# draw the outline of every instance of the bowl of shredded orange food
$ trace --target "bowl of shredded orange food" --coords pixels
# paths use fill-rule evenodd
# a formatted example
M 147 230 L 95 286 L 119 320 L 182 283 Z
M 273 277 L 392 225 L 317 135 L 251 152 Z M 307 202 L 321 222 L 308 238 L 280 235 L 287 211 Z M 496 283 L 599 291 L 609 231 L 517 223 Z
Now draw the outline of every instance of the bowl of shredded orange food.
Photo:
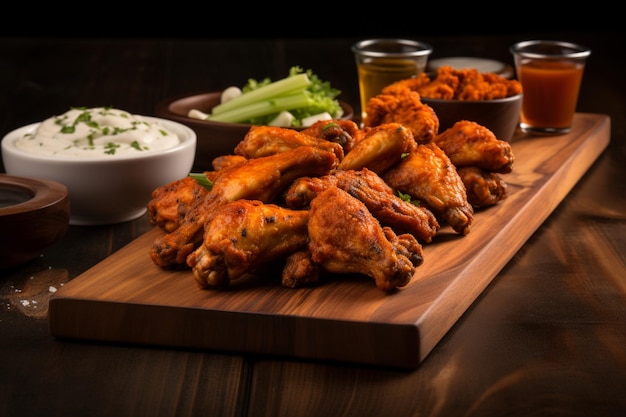
M 498 139 L 507 141 L 511 140 L 517 129 L 522 102 L 522 87 L 518 80 L 506 78 L 498 74 L 487 72 L 481 72 L 475 68 L 455 69 L 450 66 L 440 66 L 434 74 L 423 73 L 416 77 L 396 82 L 386 87 L 382 93 L 397 96 L 417 93 L 418 100 L 433 110 L 438 120 L 438 126 L 430 128 L 435 134 L 440 133 L 454 125 L 457 121 L 466 120 L 478 123 L 492 131 Z

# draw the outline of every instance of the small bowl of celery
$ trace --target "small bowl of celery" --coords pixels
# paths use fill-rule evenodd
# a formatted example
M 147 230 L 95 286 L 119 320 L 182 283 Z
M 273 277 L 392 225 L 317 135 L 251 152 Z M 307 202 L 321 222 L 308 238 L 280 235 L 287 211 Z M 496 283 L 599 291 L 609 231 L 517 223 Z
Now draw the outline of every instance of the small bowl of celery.
M 351 105 L 337 99 L 340 91 L 331 87 L 329 83 L 321 80 L 310 70 L 304 72 L 298 67 L 293 67 L 287 77 L 276 81 L 266 79 L 258 81 L 251 79 L 241 88 L 233 86 L 220 91 L 210 92 L 202 92 L 165 99 L 157 104 L 156 111 L 157 116 L 182 123 L 193 129 L 197 135 L 196 157 L 193 170 L 211 170 L 211 161 L 218 156 L 232 154 L 235 147 L 244 137 L 252 125 L 273 125 L 301 130 L 319 120 L 338 119 L 352 119 L 354 114 Z

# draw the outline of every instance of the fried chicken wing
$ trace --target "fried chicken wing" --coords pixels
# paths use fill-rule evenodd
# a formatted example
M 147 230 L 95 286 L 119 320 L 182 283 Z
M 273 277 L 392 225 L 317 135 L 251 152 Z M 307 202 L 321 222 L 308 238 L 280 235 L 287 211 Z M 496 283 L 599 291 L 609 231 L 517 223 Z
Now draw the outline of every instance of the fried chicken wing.
M 347 154 L 339 164 L 338 168 L 342 170 L 359 170 L 365 167 L 377 173 L 381 173 L 401 160 L 403 154 L 411 151 L 416 145 L 414 138 L 410 130 L 398 123 L 386 123 L 386 124 L 367 129 L 364 138 L 356 144 L 354 148 Z
M 247 161 L 248 158 L 240 155 L 222 155 L 213 159 L 212 164 L 213 170 L 217 171 L 231 166 L 238 165 Z
M 427 143 L 433 140 L 439 130 L 439 120 L 434 110 L 429 106 L 422 102 L 419 94 L 407 88 L 400 88 L 402 89 L 393 90 L 393 94 L 380 94 L 374 97 L 369 100 L 365 110 L 366 115 L 363 120 L 364 127 L 373 127 L 389 123 L 398 123 L 408 128 L 413 135 L 416 143 Z
M 163 268 L 177 268 L 184 267 L 187 257 L 201 242 L 205 218 L 216 208 L 225 203 L 219 194 L 209 192 L 203 199 L 199 200 L 190 206 L 179 226 L 171 232 L 156 238 L 149 252 L 153 263 Z
M 302 146 L 313 146 L 328 151 L 333 152 L 340 161 L 344 156 L 344 151 L 341 144 L 317 137 L 316 137 L 291 129 L 273 126 L 252 126 L 243 139 L 234 149 L 235 154 L 251 159 L 276 154 Z
M 337 167 L 338 161 L 334 153 L 310 146 L 302 146 L 277 154 L 248 160 L 243 163 L 218 171 L 211 190 L 203 199 L 196 200 L 186 213 L 182 222 L 176 230 L 157 239 L 150 252 L 153 263 L 163 267 L 173 267 L 185 265 L 187 256 L 201 243 L 204 224 L 210 217 L 215 209 L 224 203 L 241 199 L 259 200 L 265 202 L 271 202 L 297 178 L 304 176 L 314 176 L 325 175 Z
M 338 120 L 319 120 L 309 127 L 300 132 L 311 136 L 340 144 L 344 150 L 344 154 L 349 152 L 354 146 L 357 140 L 361 140 L 362 132 L 354 121 L 345 119 Z
M 228 286 L 230 282 L 239 278 L 248 273 L 254 273 L 259 266 L 307 247 L 307 237 L 308 210 L 293 210 L 273 204 L 266 204 L 260 201 L 238 200 L 226 204 L 217 209 L 205 226 L 203 243 L 187 259 L 187 264 L 191 267 L 196 281 L 201 288 L 220 288 Z
M 347 192 L 364 203 L 370 212 L 384 225 L 390 226 L 397 232 L 406 232 L 427 243 L 431 242 L 439 229 L 439 224 L 434 215 L 428 208 L 407 202 L 394 193 L 393 189 L 377 174 L 366 168 L 359 170 L 337 170 L 328 175 L 319 177 L 302 177 L 294 181 L 284 194 L 284 199 L 287 206 L 295 209 L 308 207 L 311 201 L 319 194 L 330 187 L 335 186 Z
M 441 223 L 447 223 L 458 233 L 464 235 L 468 234 L 473 220 L 473 208 L 468 201 L 465 187 L 455 167 L 443 151 L 434 143 L 418 145 L 415 149 L 398 164 L 382 174 L 383 180 L 393 188 L 422 202 L 431 210 Z
M 390 227 L 381 227 L 380 223 L 375 219 L 362 202 L 337 187 L 331 187 L 318 195 L 311 203 L 308 226 L 309 241 L 308 246 L 312 261 L 329 272 L 338 273 L 357 273 L 366 275 L 374 279 L 377 287 L 382 290 L 386 291 L 405 286 L 409 283 L 419 265 L 424 261 L 422 247 L 412 235 L 408 234 L 398 237 Z
M 167 232 L 171 232 L 179 227 L 190 207 L 206 196 L 209 191 L 195 180 L 191 177 L 185 177 L 157 188 L 152 192 L 151 199 L 147 205 L 148 216 L 150 223 L 156 225 Z
M 260 200 L 264 202 L 271 202 L 298 177 L 305 176 L 311 176 L 326 175 L 338 166 L 338 159 L 334 153 L 320 148 L 309 146 L 301 146 L 276 154 L 247 160 L 243 163 L 218 171 L 211 193 L 221 193 L 226 201 L 232 201 L 243 198 Z
M 434 141 L 446 154 L 456 167 L 474 166 L 489 171 L 501 173 L 508 173 L 512 171 L 514 160 L 513 150 L 509 142 L 497 139 L 491 130 L 473 121 L 461 120 L 437 136 Z
M 281 274 L 281 285 L 288 288 L 299 288 L 308 285 L 318 283 L 323 271 L 317 264 L 313 262 L 311 252 L 306 248 L 302 250 L 294 252 L 286 258 L 284 267 Z
M 507 184 L 499 174 L 483 170 L 477 167 L 462 167 L 457 170 L 465 186 L 468 200 L 473 207 L 478 208 L 486 207 L 494 205 L 500 201 L 507 197 Z

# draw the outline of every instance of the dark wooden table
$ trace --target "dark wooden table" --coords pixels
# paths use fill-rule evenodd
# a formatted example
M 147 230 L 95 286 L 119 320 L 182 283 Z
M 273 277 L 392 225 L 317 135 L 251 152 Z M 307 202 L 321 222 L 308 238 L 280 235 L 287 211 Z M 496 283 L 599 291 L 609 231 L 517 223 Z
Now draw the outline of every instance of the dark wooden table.
M 51 286 L 56 289 L 152 228 L 145 216 L 129 223 L 98 227 L 71 227 L 63 239 L 29 264 L 0 272 L 0 416 L 187 416 L 198 415 L 235 416 L 609 416 L 626 416 L 626 117 L 626 84 L 621 62 L 626 38 L 619 33 L 547 33 L 419 37 L 435 46 L 432 59 L 451 56 L 477 56 L 513 63 L 507 46 L 523 38 L 548 37 L 584 43 L 592 48 L 580 95 L 578 112 L 608 114 L 611 118 L 611 144 L 558 207 L 491 283 L 417 369 L 411 371 L 246 354 L 58 340 L 49 335 L 46 306 Z M 350 46 L 357 38 L 240 38 L 236 39 L 122 38 L 57 39 L 0 37 L 0 128 L 1 134 L 77 106 L 112 105 L 139 114 L 153 114 L 157 102 L 170 96 L 240 85 L 248 78 L 282 78 L 293 64 L 312 69 L 342 92 L 342 100 L 358 104 L 356 74 Z

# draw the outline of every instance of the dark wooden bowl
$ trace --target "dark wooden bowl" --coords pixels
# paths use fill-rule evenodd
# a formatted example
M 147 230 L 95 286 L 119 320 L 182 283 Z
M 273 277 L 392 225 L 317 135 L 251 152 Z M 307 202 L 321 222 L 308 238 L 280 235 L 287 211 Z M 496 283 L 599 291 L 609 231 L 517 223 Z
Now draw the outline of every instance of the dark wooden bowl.
M 458 121 L 463 120 L 469 120 L 477 123 L 487 128 L 493 132 L 498 139 L 508 141 L 512 138 L 519 123 L 519 118 L 522 102 L 522 95 L 493 100 L 471 101 L 453 100 L 433 99 L 425 97 L 421 97 L 422 102 L 432 107 L 439 119 L 440 125 L 439 132 L 442 132 L 453 125 Z
M 27 262 L 40 255 L 42 250 L 58 241 L 66 232 L 69 224 L 70 208 L 68 190 L 64 185 L 54 181 L 0 174 L 0 228 L 1 232 L 0 247 L 0 268 L 8 268 L 17 266 Z
M 186 125 L 195 131 L 197 136 L 196 158 L 194 164 L 194 170 L 212 170 L 211 161 L 218 156 L 232 154 L 235 147 L 244 137 L 250 128 L 250 124 L 226 123 L 201 120 L 188 117 L 189 110 L 195 109 L 209 114 L 212 108 L 220 102 L 221 91 L 178 96 L 163 100 L 156 105 L 156 116 L 173 120 Z M 344 111 L 342 119 L 352 119 L 354 114 L 351 106 L 345 102 L 339 101 Z

